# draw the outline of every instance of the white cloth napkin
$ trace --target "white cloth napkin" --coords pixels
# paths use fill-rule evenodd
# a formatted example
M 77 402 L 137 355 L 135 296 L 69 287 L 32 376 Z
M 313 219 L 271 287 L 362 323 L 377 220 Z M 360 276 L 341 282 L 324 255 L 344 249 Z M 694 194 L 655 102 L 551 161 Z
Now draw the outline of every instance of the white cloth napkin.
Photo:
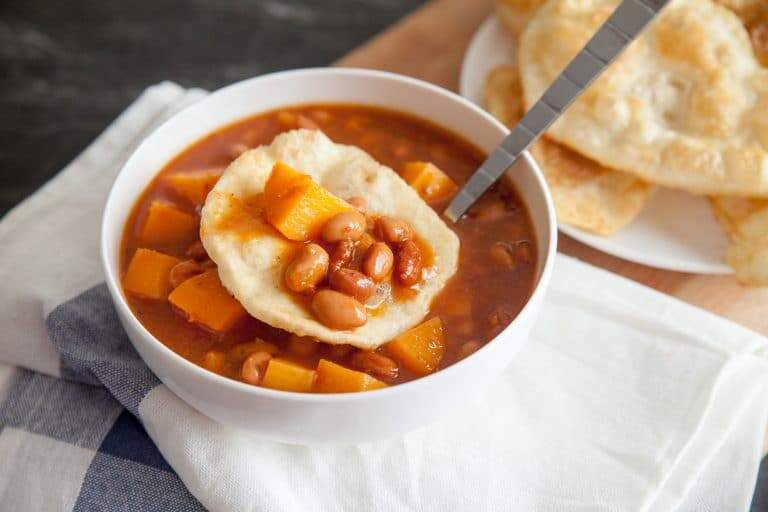
M 673 511 L 747 511 L 753 490 L 768 413 L 768 343 L 763 337 L 691 306 L 565 256 L 558 256 L 551 291 L 529 342 L 487 394 L 438 423 L 388 441 L 344 447 L 300 447 L 267 442 L 215 422 L 191 409 L 162 385 L 153 388 L 137 406 L 140 419 L 166 459 L 201 503 L 211 510 L 374 510 Z M 148 89 L 98 140 L 59 175 L 0 221 L 0 360 L 58 376 L 60 363 L 45 331 L 45 316 L 55 307 L 102 280 L 98 251 L 98 227 L 105 196 L 125 156 L 161 119 L 205 94 L 166 83 Z

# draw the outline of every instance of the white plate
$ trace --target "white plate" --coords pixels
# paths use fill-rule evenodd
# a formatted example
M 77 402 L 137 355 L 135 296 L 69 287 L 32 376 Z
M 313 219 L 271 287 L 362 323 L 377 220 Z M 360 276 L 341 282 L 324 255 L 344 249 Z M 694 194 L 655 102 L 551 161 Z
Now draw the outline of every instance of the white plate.
M 637 263 L 674 271 L 704 274 L 729 274 L 733 272 L 723 260 L 728 241 L 704 198 L 675 190 L 658 188 L 636 219 L 617 234 L 610 237 L 597 236 L 561 222 L 559 228 L 562 232 L 586 244 L 609 254 Z M 460 93 L 471 101 L 482 106 L 485 77 L 490 70 L 498 65 L 515 63 L 516 55 L 514 39 L 509 36 L 495 17 L 490 17 L 476 32 L 464 57 L 460 81 Z

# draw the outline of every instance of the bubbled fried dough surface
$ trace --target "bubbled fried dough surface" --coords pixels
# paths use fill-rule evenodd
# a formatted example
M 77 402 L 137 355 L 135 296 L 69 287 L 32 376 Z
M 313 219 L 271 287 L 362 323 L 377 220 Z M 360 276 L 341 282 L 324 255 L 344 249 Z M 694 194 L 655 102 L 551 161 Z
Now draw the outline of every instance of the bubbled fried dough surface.
M 334 143 L 318 130 L 295 130 L 277 136 L 271 144 L 244 153 L 230 165 L 208 198 L 202 212 L 201 238 L 208 254 L 217 263 L 222 283 L 243 305 L 251 315 L 275 327 L 303 336 L 311 336 L 334 344 L 348 344 L 372 350 L 420 322 L 428 311 L 431 302 L 456 270 L 458 262 L 459 240 L 432 209 L 391 169 L 380 164 L 360 148 Z M 322 324 L 284 286 L 283 273 L 297 245 L 258 221 L 258 208 L 253 206 L 278 160 L 309 176 L 340 198 L 365 197 L 372 213 L 397 217 L 409 223 L 421 240 L 430 246 L 434 254 L 433 268 L 429 269 L 429 278 L 422 282 L 418 293 L 390 304 L 381 313 L 371 316 L 363 326 L 348 330 L 333 330 Z
M 675 0 L 663 13 L 552 127 L 549 136 L 608 167 L 624 170 L 651 182 L 701 193 L 747 195 L 768 195 L 768 71 L 760 65 L 753 51 L 747 29 L 733 12 L 709 0 Z M 532 105 L 618 4 L 618 0 L 549 0 L 535 14 L 521 36 L 520 65 L 526 106 Z
M 605 167 L 544 136 L 532 146 L 531 152 L 543 171 L 551 192 L 559 220 L 601 235 L 611 235 L 630 223 L 641 210 L 647 199 L 651 188 L 648 184 L 630 174 Z M 494 69 L 486 78 L 485 101 L 487 110 L 510 128 L 515 125 L 523 115 L 522 87 L 517 66 L 501 66 Z
M 546 0 L 497 0 L 495 10 L 499 19 L 507 30 L 514 36 L 519 36 L 525 28 L 533 15 Z
M 768 286 L 768 199 L 763 198 L 721 197 L 710 197 L 714 213 L 726 232 L 730 241 L 726 256 L 727 262 L 734 270 L 736 277 L 744 284 L 763 286 Z
M 768 66 L 768 3 L 764 0 L 716 0 L 717 3 L 726 7 L 733 11 L 740 17 L 746 28 L 750 37 L 754 53 L 759 62 L 764 66 Z

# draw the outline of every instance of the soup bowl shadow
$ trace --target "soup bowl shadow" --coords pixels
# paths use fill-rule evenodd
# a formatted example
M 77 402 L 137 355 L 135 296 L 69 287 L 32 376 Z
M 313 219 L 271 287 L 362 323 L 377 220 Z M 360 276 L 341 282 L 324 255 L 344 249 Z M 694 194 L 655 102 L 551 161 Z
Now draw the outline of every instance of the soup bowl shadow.
M 458 95 L 428 83 L 395 74 L 369 70 L 334 68 L 320 68 L 275 73 L 235 83 L 210 95 L 173 116 L 140 144 L 121 170 L 109 194 L 102 223 L 101 248 L 106 281 L 120 319 L 135 349 L 160 380 L 190 406 L 215 420 L 275 441 L 303 444 L 355 443 L 390 437 L 423 426 L 481 396 L 485 387 L 498 377 L 526 341 L 541 304 L 550 279 L 556 248 L 556 224 L 553 204 L 540 169 L 527 152 L 504 177 L 514 184 L 528 209 L 537 239 L 538 253 L 536 284 L 528 301 L 516 318 L 495 338 L 471 356 L 447 368 L 423 378 L 376 391 L 346 394 L 310 394 L 286 392 L 257 387 L 216 375 L 184 359 L 161 343 L 139 322 L 129 307 L 120 283 L 119 257 L 122 232 L 136 200 L 154 177 L 170 160 L 199 139 L 235 121 L 273 109 L 311 103 L 368 105 L 392 109 L 420 117 L 460 135 L 484 151 L 491 152 L 507 133 L 506 128 L 484 111 Z

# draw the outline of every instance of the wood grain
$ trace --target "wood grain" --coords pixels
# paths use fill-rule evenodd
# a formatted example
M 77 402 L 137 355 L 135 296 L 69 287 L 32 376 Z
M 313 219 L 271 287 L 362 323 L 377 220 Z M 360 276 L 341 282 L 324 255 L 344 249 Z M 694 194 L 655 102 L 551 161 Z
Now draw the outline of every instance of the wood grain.
M 473 33 L 492 10 L 492 0 L 437 0 L 428 4 L 338 61 L 335 65 L 381 69 L 420 78 L 453 90 L 457 90 L 462 58 Z M 559 238 L 559 251 L 624 276 L 682 300 L 723 316 L 764 334 L 768 334 L 768 289 L 743 287 L 731 276 L 705 276 L 664 271 L 628 262 L 597 251 L 561 234 Z

